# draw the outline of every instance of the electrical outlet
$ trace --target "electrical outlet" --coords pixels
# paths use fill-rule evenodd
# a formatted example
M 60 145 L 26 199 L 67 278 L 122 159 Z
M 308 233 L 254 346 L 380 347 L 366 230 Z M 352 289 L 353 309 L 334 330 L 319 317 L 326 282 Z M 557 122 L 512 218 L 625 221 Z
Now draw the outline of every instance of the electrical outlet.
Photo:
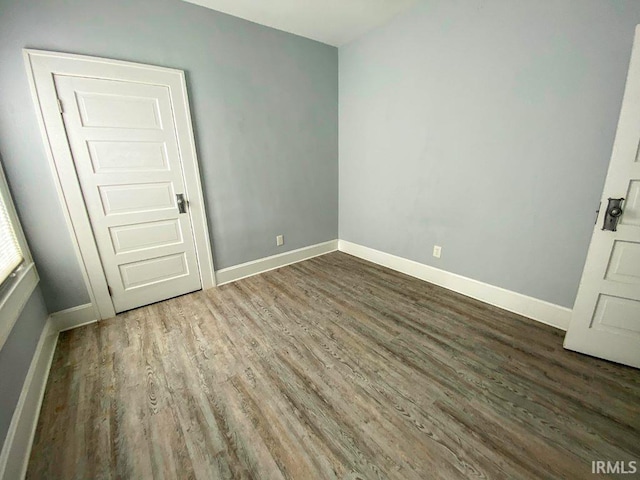
M 433 255 L 434 257 L 439 258 L 441 257 L 441 250 L 442 250 L 441 246 L 435 245 L 434 244 L 433 251 Z
M 283 235 L 277 235 L 276 238 L 276 245 L 278 246 L 282 246 L 284 243 L 284 239 Z

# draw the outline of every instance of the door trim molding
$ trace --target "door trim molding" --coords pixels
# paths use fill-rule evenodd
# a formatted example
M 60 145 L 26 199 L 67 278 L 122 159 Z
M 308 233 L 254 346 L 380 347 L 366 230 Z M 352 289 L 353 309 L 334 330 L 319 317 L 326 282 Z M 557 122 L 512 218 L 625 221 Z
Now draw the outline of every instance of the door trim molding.
M 111 80 L 118 80 L 166 86 L 170 92 L 178 143 L 181 154 L 185 187 L 190 206 L 189 213 L 191 218 L 202 289 L 207 289 L 216 286 L 213 260 L 195 145 L 184 72 L 180 70 L 95 57 L 28 49 L 24 49 L 23 53 L 33 100 L 45 148 L 74 248 L 90 298 L 95 310 L 95 319 L 105 319 L 115 316 L 115 310 L 108 291 L 107 283 L 94 238 L 66 136 L 63 119 L 60 113 L 52 74 L 72 75 Z
M 568 327 L 571 314 L 571 309 L 485 283 L 424 264 L 340 239 L 339 244 L 340 251 L 442 287 L 489 304 L 565 331 Z

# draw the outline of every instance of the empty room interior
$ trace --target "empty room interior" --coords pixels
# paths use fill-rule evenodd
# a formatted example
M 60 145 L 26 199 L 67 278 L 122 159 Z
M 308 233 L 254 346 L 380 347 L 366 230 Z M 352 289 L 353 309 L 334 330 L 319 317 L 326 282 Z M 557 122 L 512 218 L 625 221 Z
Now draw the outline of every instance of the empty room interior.
M 640 472 L 640 3 L 635 0 L 352 0 L 0 0 L 0 479 L 442 479 L 639 478 Z

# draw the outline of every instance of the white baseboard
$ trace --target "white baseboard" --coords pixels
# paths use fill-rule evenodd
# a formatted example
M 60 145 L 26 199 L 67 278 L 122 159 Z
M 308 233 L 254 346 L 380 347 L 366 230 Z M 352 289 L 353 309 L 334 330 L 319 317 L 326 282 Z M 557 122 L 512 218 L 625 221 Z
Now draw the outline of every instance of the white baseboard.
M 484 302 L 566 331 L 571 317 L 571 309 L 491 285 L 410 260 L 346 241 L 339 240 L 339 250 L 368 261 L 440 286 Z
M 328 253 L 338 249 L 338 240 L 332 240 L 327 242 L 322 243 L 279 254 L 219 270 L 215 273 L 218 286 L 272 270 Z
M 216 272 L 217 285 L 222 285 L 338 250 L 443 287 L 490 304 L 566 331 L 571 317 L 571 309 L 557 305 L 436 268 L 344 240 L 333 240 L 222 269 Z M 52 329 L 60 332 L 96 322 L 97 314 L 91 304 L 86 304 L 51 314 Z
M 34 437 L 40 410 L 58 336 L 58 332 L 54 327 L 50 316 L 42 332 L 13 415 L 0 456 L 0 480 L 11 480 L 24 478 Z
M 51 320 L 54 329 L 58 332 L 68 330 L 92 323 L 97 322 L 97 314 L 94 309 L 92 304 L 87 304 L 81 305 L 51 314 Z

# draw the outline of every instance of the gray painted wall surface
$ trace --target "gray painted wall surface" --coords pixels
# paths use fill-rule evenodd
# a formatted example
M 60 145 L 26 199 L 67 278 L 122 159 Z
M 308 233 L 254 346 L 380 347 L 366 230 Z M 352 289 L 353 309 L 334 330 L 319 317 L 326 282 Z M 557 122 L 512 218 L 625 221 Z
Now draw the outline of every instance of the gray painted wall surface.
M 42 281 L 42 290 L 50 312 L 85 303 L 89 300 L 67 230 L 37 124 L 22 57 L 24 47 L 99 56 L 182 69 L 186 71 L 197 146 L 217 269 L 336 238 L 338 227 L 338 54 L 335 48 L 176 0 L 72 0 L 68 1 L 32 0 L 1 0 L 0 15 L 0 146 L 5 168 Z M 275 247 L 275 235 L 285 234 L 285 247 Z
M 18 319 L 5 343 L 0 351 L 0 450 L 4 443 L 13 414 L 18 400 L 38 342 L 48 316 L 45 304 L 39 287 L 36 287 Z
M 528 0 L 436 0 L 423 2 L 391 23 L 340 49 L 340 238 L 400 256 L 567 307 L 573 306 L 609 161 L 627 71 L 635 25 L 640 22 L 640 2 L 617 0 L 558 0 L 541 2 Z M 443 247 L 440 261 L 431 255 L 434 243 Z

